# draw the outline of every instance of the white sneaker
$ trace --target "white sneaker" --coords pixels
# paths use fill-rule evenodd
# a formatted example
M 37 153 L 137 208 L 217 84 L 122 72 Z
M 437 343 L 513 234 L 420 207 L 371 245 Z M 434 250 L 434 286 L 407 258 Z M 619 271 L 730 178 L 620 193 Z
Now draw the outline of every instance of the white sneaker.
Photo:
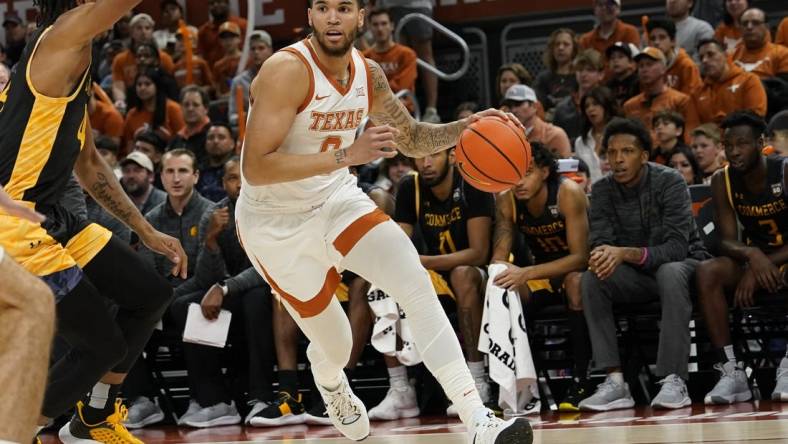
M 408 384 L 405 388 L 399 388 L 391 387 L 386 396 L 377 406 L 369 410 L 369 419 L 377 421 L 385 421 L 416 417 L 420 415 L 420 410 L 418 406 L 416 392 L 414 388 Z
M 738 364 L 731 361 L 728 361 L 722 364 L 718 363 L 714 365 L 715 370 L 720 371 L 721 375 L 719 380 L 712 390 L 705 396 L 704 401 L 705 405 L 724 404 L 730 404 L 748 401 L 752 398 L 752 393 L 749 387 L 747 376 L 744 370 L 744 365 L 741 361 Z
M 316 385 L 322 397 L 332 423 L 345 437 L 352 440 L 359 441 L 364 439 L 369 436 L 370 430 L 369 418 L 365 407 L 361 400 L 353 393 L 348 383 L 345 373 L 341 372 L 341 379 L 339 387 L 331 392 L 316 382 Z
M 427 123 L 432 123 L 436 124 L 441 123 L 441 119 L 437 112 L 438 111 L 434 108 L 429 107 L 425 109 L 425 113 L 421 116 L 421 121 Z
M 788 401 L 788 358 L 783 358 L 780 365 L 776 371 L 776 383 L 775 388 L 772 394 L 772 400 L 775 401 L 784 402 Z
M 615 382 L 609 375 L 603 383 L 598 385 L 595 393 L 589 397 L 580 402 L 579 406 L 580 410 L 587 411 L 595 411 L 600 412 L 621 409 L 628 409 L 634 407 L 634 400 L 632 397 L 627 383 L 619 384 Z
M 188 408 L 186 412 L 177 420 L 178 425 L 185 425 L 185 421 L 189 416 L 194 414 L 201 410 L 202 408 L 196 400 L 190 399 Z
M 686 384 L 682 378 L 675 374 L 670 374 L 659 382 L 662 386 L 659 393 L 653 400 L 651 404 L 652 408 L 671 409 L 679 409 L 691 405 L 691 399 L 689 398 Z
M 469 443 L 474 444 L 532 444 L 533 440 L 533 431 L 528 420 L 524 418 L 515 418 L 505 421 L 498 418 L 488 409 L 480 409 L 474 415 L 473 424 L 469 433 Z
M 478 393 L 483 404 L 487 404 L 491 402 L 492 399 L 490 383 L 486 381 L 475 381 L 475 385 Z M 453 403 L 450 403 L 446 411 L 446 416 L 451 417 L 458 418 L 459 416 L 458 410 L 456 408 Z
M 251 400 L 247 405 L 253 406 L 247 415 L 244 420 L 244 425 L 251 425 L 251 419 L 260 412 L 270 405 L 269 403 L 262 401 L 255 400 Z
M 138 397 L 133 401 L 128 409 L 128 414 L 125 425 L 129 429 L 135 429 L 158 423 L 164 420 L 165 416 L 161 408 L 147 397 Z

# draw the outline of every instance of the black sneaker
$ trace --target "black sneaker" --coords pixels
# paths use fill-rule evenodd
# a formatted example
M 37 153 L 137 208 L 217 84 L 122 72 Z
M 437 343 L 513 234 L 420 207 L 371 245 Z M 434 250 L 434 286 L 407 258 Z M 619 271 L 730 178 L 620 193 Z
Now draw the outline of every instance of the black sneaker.
M 300 393 L 295 399 L 288 392 L 280 392 L 278 398 L 269 405 L 253 416 L 249 420 L 249 425 L 257 427 L 272 427 L 288 425 L 303 424 L 305 421 L 304 407 Z
M 575 412 L 580 411 L 579 406 L 580 402 L 590 395 L 587 390 L 587 381 L 573 379 L 571 385 L 567 390 L 563 400 L 559 405 L 559 412 Z
M 305 416 L 305 420 L 306 424 L 313 425 L 322 425 L 329 426 L 333 425 L 330 418 L 325 405 L 322 400 L 314 402 L 313 403 L 312 407 L 306 412 Z

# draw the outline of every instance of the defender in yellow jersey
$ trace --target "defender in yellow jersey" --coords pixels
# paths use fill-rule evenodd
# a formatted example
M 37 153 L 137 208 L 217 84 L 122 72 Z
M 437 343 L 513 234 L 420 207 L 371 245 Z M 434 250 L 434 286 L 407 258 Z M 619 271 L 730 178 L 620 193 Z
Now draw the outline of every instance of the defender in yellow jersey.
M 59 201 L 66 182 L 73 171 L 87 192 L 108 211 L 139 234 L 141 240 L 154 251 L 168 255 L 175 264 L 173 272 L 186 276 L 186 257 L 178 241 L 154 230 L 125 195 L 114 174 L 96 151 L 87 114 L 87 102 L 92 83 L 90 73 L 92 38 L 109 28 L 141 0 L 36 0 L 39 11 L 39 29 L 32 34 L 19 62 L 14 66 L 9 83 L 0 95 L 0 183 L 19 204 L 35 209 L 48 218 L 42 223 L 30 222 L 0 210 L 0 245 L 24 267 L 44 280 L 55 294 L 58 333 L 72 346 L 69 354 L 51 366 L 40 425 L 62 414 L 79 402 L 76 416 L 60 431 L 63 442 L 88 441 L 123 443 L 138 442 L 123 427 L 123 408 L 114 402 L 121 383 L 144 346 L 171 298 L 171 287 L 152 270 L 148 269 L 132 250 L 105 230 L 70 213 Z M 117 315 L 109 311 L 107 297 L 119 308 Z
M 702 262 L 696 270 L 700 306 L 704 315 L 710 339 L 717 352 L 717 367 L 721 372 L 720 381 L 705 398 L 706 404 L 727 404 L 749 400 L 752 396 L 742 364 L 737 362 L 728 324 L 728 303 L 730 296 L 737 307 L 749 307 L 755 303 L 755 296 L 764 297 L 786 287 L 785 267 L 788 262 L 788 246 L 784 243 L 788 232 L 788 200 L 786 174 L 788 168 L 783 157 L 762 155 L 766 125 L 761 117 L 749 112 L 736 112 L 726 117 L 721 126 L 724 131 L 723 144 L 729 164 L 726 168 L 717 171 L 711 180 L 716 224 L 721 240 L 719 257 Z M 777 370 L 777 383 L 771 398 L 776 401 L 788 401 L 788 353 Z M 738 239 L 738 225 L 743 226 L 744 243 Z

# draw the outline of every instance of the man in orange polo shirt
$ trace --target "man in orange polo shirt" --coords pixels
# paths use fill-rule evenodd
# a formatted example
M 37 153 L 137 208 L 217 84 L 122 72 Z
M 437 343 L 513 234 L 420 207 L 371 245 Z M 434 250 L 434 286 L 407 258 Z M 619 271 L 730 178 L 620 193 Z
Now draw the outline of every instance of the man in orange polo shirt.
M 665 55 L 662 51 L 654 47 L 645 47 L 635 58 L 638 64 L 638 72 L 642 92 L 625 103 L 623 109 L 626 117 L 639 120 L 651 131 L 653 115 L 660 111 L 667 110 L 674 111 L 683 116 L 685 123 L 685 136 L 699 125 L 698 113 L 692 100 L 689 96 L 667 86 L 665 76 L 667 68 Z
M 638 31 L 634 26 L 624 23 L 618 18 L 621 12 L 621 0 L 593 0 L 594 14 L 598 22 L 594 29 L 582 35 L 579 40 L 580 46 L 586 49 L 591 48 L 597 50 L 600 54 L 604 54 L 608 47 L 618 42 L 631 43 L 639 47 L 640 39 Z
M 693 97 L 702 123 L 713 122 L 719 124 L 728 114 L 738 110 L 750 110 L 763 117 L 767 110 L 767 100 L 765 90 L 759 78 L 754 74 L 746 72 L 738 66 L 729 63 L 725 49 L 720 42 L 713 39 L 705 39 L 699 45 L 698 50 L 701 61 L 701 70 L 704 76 L 704 85 Z
M 538 117 L 536 104 L 537 98 L 534 90 L 523 84 L 517 84 L 510 87 L 506 92 L 502 104 L 509 108 L 510 112 L 516 116 L 526 129 L 526 137 L 529 142 L 540 142 L 559 158 L 567 158 L 571 156 L 571 147 L 569 139 L 563 129 L 546 122 Z
M 220 28 L 222 24 L 229 21 L 239 26 L 241 30 L 241 35 L 245 35 L 247 26 L 247 22 L 245 19 L 230 15 L 230 9 L 229 0 L 208 0 L 211 19 L 199 28 L 199 52 L 211 67 L 225 55 L 219 40 Z
M 133 86 L 138 70 L 137 61 L 133 51 L 139 43 L 153 42 L 153 32 L 155 24 L 150 15 L 142 13 L 134 16 L 130 21 L 131 43 L 130 48 L 118 54 L 112 62 L 112 78 L 113 82 L 112 93 L 116 108 L 123 114 L 126 110 L 126 97 L 127 89 Z M 174 70 L 174 63 L 169 54 L 159 49 L 160 66 L 166 72 L 172 74 Z
M 653 46 L 661 50 L 665 56 L 667 63 L 666 82 L 669 87 L 688 95 L 701 88 L 702 82 L 699 69 L 683 48 L 676 47 L 676 28 L 673 22 L 666 20 L 649 20 L 647 26 L 649 43 Z
M 238 68 L 242 54 L 240 49 L 241 43 L 241 28 L 235 22 L 227 21 L 220 26 L 219 31 L 219 37 L 223 52 L 223 57 L 214 64 L 213 71 L 213 76 L 215 85 L 216 95 L 220 97 L 226 97 L 230 92 L 230 85 L 232 80 L 237 74 Z
M 740 20 L 743 31 L 743 43 L 738 46 L 733 56 L 734 62 L 746 71 L 758 75 L 761 79 L 778 76 L 788 79 L 788 47 L 769 42 L 769 31 L 765 13 L 759 8 L 750 8 L 743 13 Z

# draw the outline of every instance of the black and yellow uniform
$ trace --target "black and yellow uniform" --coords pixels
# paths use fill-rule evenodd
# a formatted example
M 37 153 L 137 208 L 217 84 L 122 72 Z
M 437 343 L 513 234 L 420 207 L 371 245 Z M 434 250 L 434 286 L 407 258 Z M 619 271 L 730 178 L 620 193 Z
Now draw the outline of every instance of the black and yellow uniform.
M 558 198 L 560 186 L 565 178 L 557 176 L 547 180 L 547 198 L 545 206 L 541 214 L 535 215 L 531 214 L 527 207 L 527 202 L 516 199 L 513 193 L 510 193 L 513 203 L 513 220 L 518 229 L 522 233 L 536 265 L 551 262 L 566 256 L 569 254 L 565 221 L 564 216 L 560 213 Z M 556 287 L 560 289 L 560 280 L 551 281 L 546 279 L 528 281 L 529 289 L 533 292 L 544 290 L 553 292 Z
M 469 248 L 467 225 L 468 220 L 478 217 L 494 217 L 495 203 L 493 194 L 480 191 L 462 181 L 456 170 L 452 177 L 452 190 L 447 200 L 439 200 L 417 173 L 404 177 L 401 181 L 398 189 L 394 221 L 417 226 L 425 242 L 427 255 L 444 255 Z M 431 272 L 431 276 L 438 294 L 451 294 L 447 284 L 438 280 L 439 276 Z
M 743 233 L 747 243 L 760 249 L 767 254 L 771 253 L 783 246 L 785 237 L 788 236 L 788 199 L 784 188 L 783 157 L 771 156 L 766 158 L 767 166 L 766 182 L 764 190 L 758 194 L 752 194 L 747 190 L 743 178 L 735 171 L 726 166 L 725 171 L 726 188 L 729 201 L 735 212 L 738 220 L 743 227 Z
M 70 96 L 57 98 L 48 97 L 35 90 L 30 75 L 30 65 L 39 43 L 49 30 L 49 28 L 34 33 L 21 58 L 12 71 L 10 81 L 0 95 L 0 182 L 12 198 L 28 204 L 47 216 L 47 220 L 40 225 L 0 213 L 0 245 L 23 266 L 35 275 L 46 276 L 78 266 L 83 267 L 110 241 L 111 233 L 96 224 L 91 224 L 69 213 L 59 202 L 63 191 L 85 142 L 88 125 L 87 105 L 91 84 L 88 68 Z

